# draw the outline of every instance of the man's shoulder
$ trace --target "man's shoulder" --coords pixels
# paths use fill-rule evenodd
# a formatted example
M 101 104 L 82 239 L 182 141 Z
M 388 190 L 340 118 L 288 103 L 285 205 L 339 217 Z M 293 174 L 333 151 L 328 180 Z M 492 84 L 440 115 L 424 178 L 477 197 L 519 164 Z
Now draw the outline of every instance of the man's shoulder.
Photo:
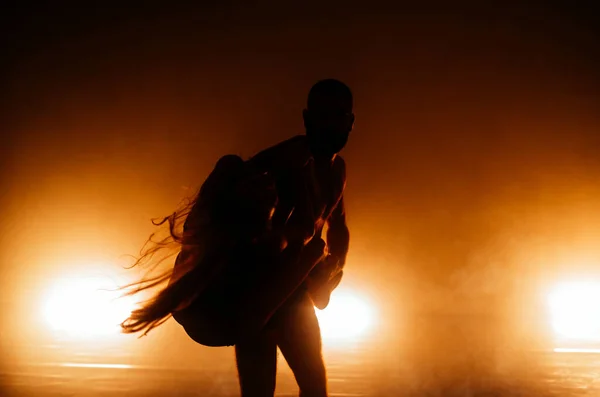
M 310 159 L 311 155 L 306 136 L 302 135 L 297 135 L 281 143 L 280 152 L 278 155 L 282 167 L 290 171 L 304 167 Z
M 310 153 L 306 137 L 302 135 L 298 135 L 293 137 L 268 148 L 260 152 L 251 158 L 252 162 L 259 164 L 260 168 L 277 169 L 282 171 L 286 169 L 291 169 L 301 167 L 310 159 Z
M 334 163 L 334 167 L 343 168 L 345 169 L 346 165 L 344 158 L 340 155 L 339 154 L 335 156 Z
M 337 155 L 334 160 L 333 165 L 334 172 L 338 175 L 345 179 L 346 175 L 346 165 L 345 161 L 342 156 L 338 155 Z
M 308 145 L 307 140 L 305 135 L 297 135 L 293 137 L 283 141 L 271 147 L 272 149 L 276 149 L 287 152 L 292 153 L 303 153 L 308 151 Z

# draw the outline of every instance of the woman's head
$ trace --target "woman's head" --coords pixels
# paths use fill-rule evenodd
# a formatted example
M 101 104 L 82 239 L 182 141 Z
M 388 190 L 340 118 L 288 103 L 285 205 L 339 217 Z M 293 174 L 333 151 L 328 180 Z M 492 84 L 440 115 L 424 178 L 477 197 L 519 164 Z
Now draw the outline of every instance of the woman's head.
M 272 178 L 266 174 L 255 174 L 249 173 L 237 183 L 231 198 L 232 221 L 244 236 L 252 239 L 269 231 L 271 226 L 271 220 L 278 200 L 274 182 Z
M 256 172 L 249 164 L 236 156 L 229 155 L 224 157 L 218 162 L 213 175 L 206 181 L 199 199 L 208 210 L 210 214 L 210 222 L 212 227 L 222 230 L 226 228 L 227 233 L 232 237 L 246 239 L 251 239 L 269 230 L 270 222 L 277 200 L 277 195 L 273 178 L 267 174 Z

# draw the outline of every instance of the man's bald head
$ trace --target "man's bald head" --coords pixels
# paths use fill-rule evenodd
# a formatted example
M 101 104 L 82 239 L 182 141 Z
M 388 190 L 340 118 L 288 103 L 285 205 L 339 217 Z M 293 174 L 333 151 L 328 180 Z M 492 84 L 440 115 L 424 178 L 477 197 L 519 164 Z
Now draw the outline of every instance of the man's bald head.
M 315 156 L 333 157 L 345 146 L 350 132 L 354 125 L 353 102 L 353 96 L 349 87 L 337 79 L 326 79 L 316 83 L 309 92 L 306 108 L 303 113 L 306 132 L 311 150 Z
M 349 87 L 341 81 L 334 79 L 326 79 L 318 82 L 312 87 L 308 94 L 307 107 L 308 110 L 317 109 L 323 105 L 323 102 L 336 102 L 341 106 L 345 107 L 347 111 L 352 112 L 353 104 L 353 96 Z

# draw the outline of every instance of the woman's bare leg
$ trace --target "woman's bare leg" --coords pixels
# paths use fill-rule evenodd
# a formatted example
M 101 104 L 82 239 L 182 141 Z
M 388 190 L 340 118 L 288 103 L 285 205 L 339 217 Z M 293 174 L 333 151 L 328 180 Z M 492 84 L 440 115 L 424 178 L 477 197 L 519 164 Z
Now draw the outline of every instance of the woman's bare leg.
M 241 393 L 241 397 L 273 397 L 275 392 L 277 364 L 277 346 L 274 331 L 265 328 L 259 335 L 236 344 L 235 350 L 239 381 Z
M 314 239 L 305 246 L 300 248 L 288 247 L 282 253 L 282 260 L 272 267 L 250 288 L 241 301 L 238 324 L 239 340 L 259 334 L 273 315 L 281 306 L 300 286 L 313 268 L 325 255 L 325 243 L 320 239 Z
M 235 302 L 230 306 L 219 308 L 217 303 L 221 298 L 222 291 L 218 293 L 216 297 L 209 293 L 205 296 L 201 296 L 189 307 L 174 314 L 175 319 L 183 326 L 189 336 L 197 343 L 208 346 L 230 346 L 240 344 L 244 344 L 246 340 L 252 340 L 258 337 L 273 315 L 304 281 L 312 269 L 324 256 L 325 243 L 319 239 L 308 243 L 305 247 L 301 246 L 294 251 L 288 248 L 276 257 L 276 261 L 265 260 L 265 263 L 255 263 L 260 271 L 257 278 L 252 277 L 240 291 L 240 285 L 225 285 L 224 289 L 235 296 Z M 242 257 L 240 261 L 246 258 L 251 261 L 261 259 L 257 257 Z

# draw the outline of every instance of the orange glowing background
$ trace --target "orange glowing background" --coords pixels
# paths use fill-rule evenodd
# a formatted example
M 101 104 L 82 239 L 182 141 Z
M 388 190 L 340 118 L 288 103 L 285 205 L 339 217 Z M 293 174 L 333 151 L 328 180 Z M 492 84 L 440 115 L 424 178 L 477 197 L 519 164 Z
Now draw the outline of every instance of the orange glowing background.
M 123 271 L 124 254 L 136 254 L 153 229 L 149 219 L 170 213 L 180 200 L 199 186 L 217 159 L 226 152 L 247 156 L 302 131 L 301 114 L 308 89 L 317 79 L 333 76 L 349 83 L 355 94 L 357 124 L 343 155 L 348 165 L 347 209 L 352 238 L 347 272 L 337 305 L 353 304 L 379 338 L 400 337 L 410 313 L 467 313 L 503 317 L 518 332 L 545 332 L 552 329 L 546 294 L 565 277 L 585 278 L 600 274 L 600 109 L 597 60 L 591 53 L 596 35 L 564 10 L 479 10 L 432 13 L 417 9 L 404 12 L 360 12 L 349 5 L 335 10 L 342 16 L 327 18 L 299 10 L 271 19 L 278 10 L 223 9 L 122 12 L 116 16 L 100 10 L 88 21 L 40 12 L 16 16 L 4 102 L 7 113 L 2 158 L 0 293 L 3 355 L 14 360 L 26 353 L 19 347 L 63 337 L 75 346 L 79 341 L 59 333 L 69 321 L 61 318 L 61 308 L 77 305 L 70 296 L 85 296 L 85 291 L 59 299 L 53 289 L 70 290 L 64 279 L 97 276 L 124 284 L 141 273 Z M 179 364 L 182 358 L 168 354 L 196 348 L 171 322 L 149 339 L 119 338 L 129 351 Z M 230 354 L 214 351 L 184 356 L 191 364 Z M 111 338 L 96 336 L 98 347 Z M 96 317 L 80 317 L 89 324 Z

